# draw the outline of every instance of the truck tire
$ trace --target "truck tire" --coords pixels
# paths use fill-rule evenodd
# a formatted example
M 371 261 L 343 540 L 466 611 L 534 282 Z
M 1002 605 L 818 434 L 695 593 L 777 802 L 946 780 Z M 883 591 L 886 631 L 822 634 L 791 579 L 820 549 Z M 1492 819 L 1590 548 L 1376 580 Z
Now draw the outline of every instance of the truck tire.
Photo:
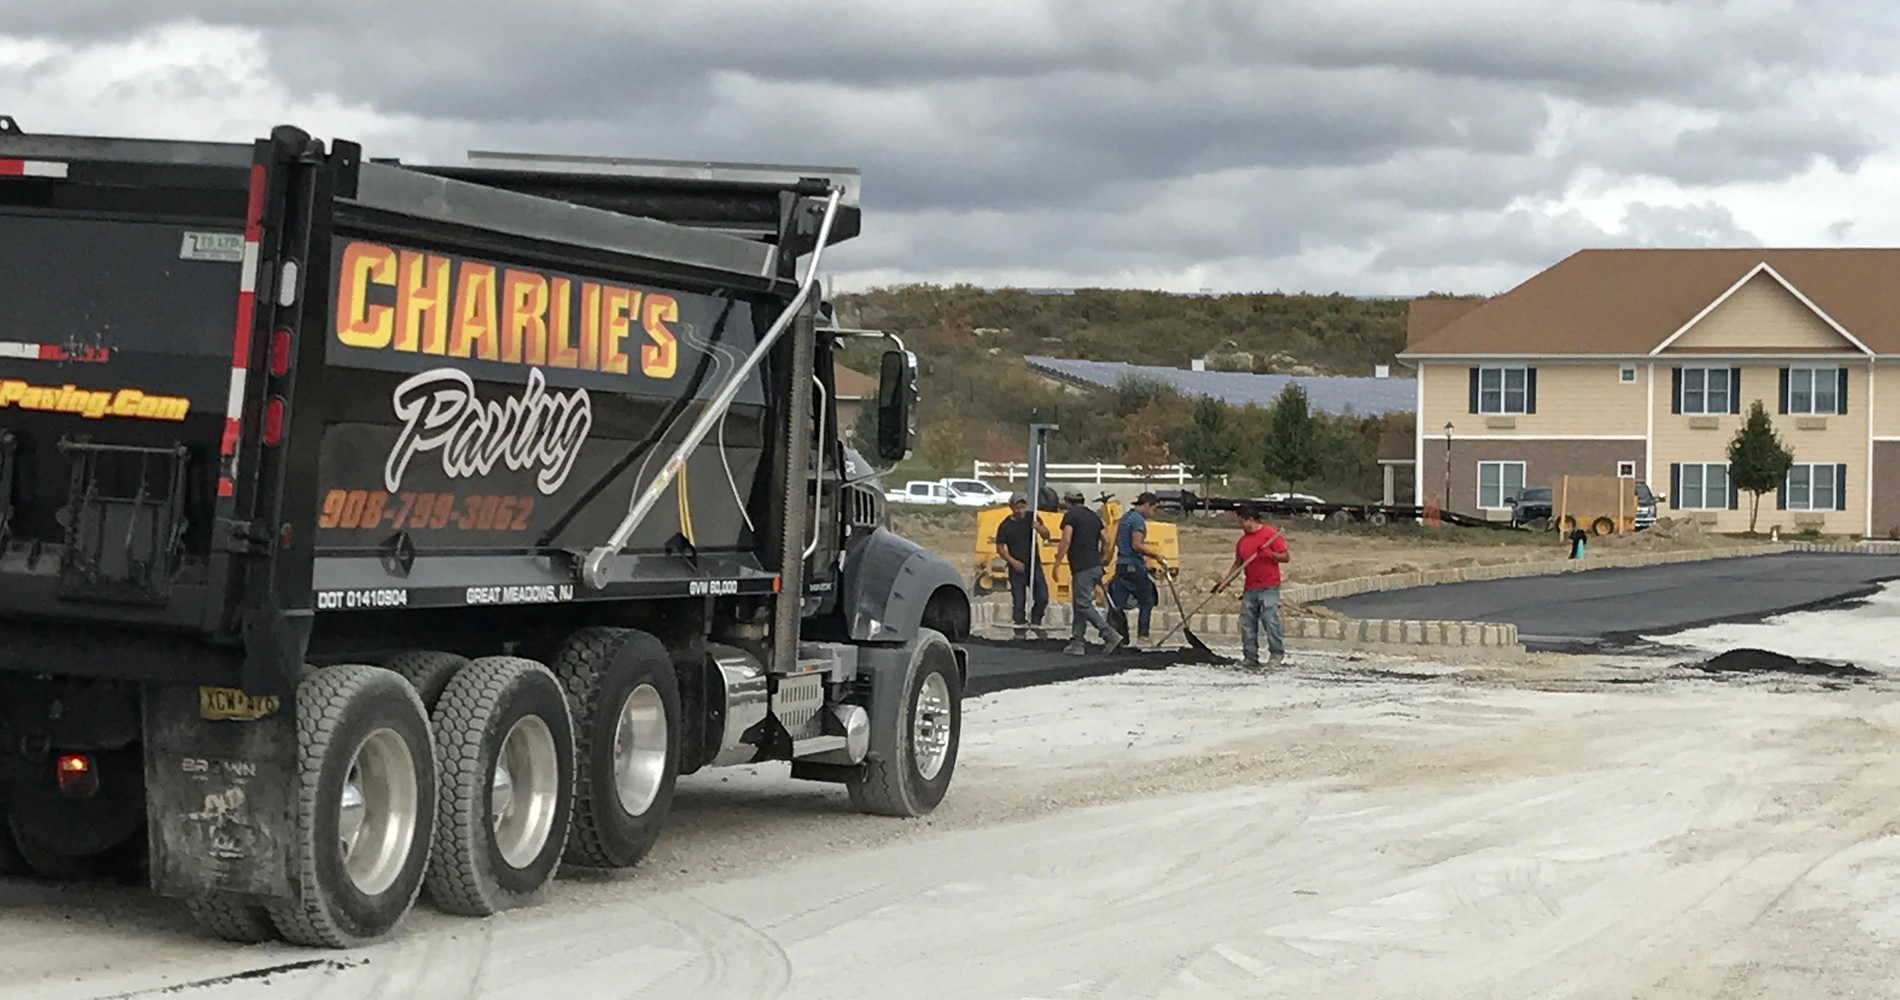
M 561 684 L 547 668 L 532 660 L 498 655 L 474 660 L 451 679 L 431 717 L 440 772 L 434 842 L 425 883 L 432 901 L 445 912 L 468 916 L 483 916 L 535 902 L 556 873 L 569 832 L 574 776 L 574 726 Z
M 896 754 L 889 759 L 867 760 L 847 786 L 851 802 L 860 812 L 897 817 L 915 817 L 927 814 L 939 806 L 952 780 L 960 742 L 962 686 L 955 657 L 947 647 L 932 645 L 919 657 L 906 679 L 901 711 L 895 719 L 873 720 L 873 725 L 897 725 Z
M 57 882 L 82 882 L 102 879 L 109 873 L 105 854 L 71 855 L 21 830 L 18 821 L 9 818 L 7 835 L 26 872 L 45 880 Z
M 554 666 L 573 712 L 575 740 L 575 800 L 564 860 L 577 867 L 599 869 L 623 868 L 635 866 L 655 844 L 669 812 L 680 764 L 681 707 L 677 677 L 666 649 L 654 636 L 630 629 L 591 627 L 578 631 L 564 644 Z
M 414 689 L 394 672 L 366 665 L 340 665 L 317 670 L 301 682 L 295 699 L 299 759 L 292 873 L 294 900 L 269 904 L 269 913 L 280 934 L 291 943 L 316 947 L 351 947 L 383 937 L 409 912 L 423 884 L 434 825 L 437 778 L 428 718 Z
M 186 905 L 193 918 L 206 933 L 225 941 L 247 944 L 267 942 L 277 938 L 277 930 L 266 907 L 230 894 L 220 893 L 188 900 Z
M 453 676 L 470 662 L 468 658 L 448 652 L 423 650 L 405 652 L 390 658 L 383 666 L 403 677 L 414 688 L 426 711 L 433 713 L 442 694 Z

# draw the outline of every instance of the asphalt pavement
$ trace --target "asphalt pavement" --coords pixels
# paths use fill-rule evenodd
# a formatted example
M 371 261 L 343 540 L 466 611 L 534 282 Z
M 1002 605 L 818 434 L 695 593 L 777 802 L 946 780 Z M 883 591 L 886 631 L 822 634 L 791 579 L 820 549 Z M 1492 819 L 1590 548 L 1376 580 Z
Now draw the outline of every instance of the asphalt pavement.
M 1223 662 L 1220 656 L 1197 651 L 1183 644 L 1178 633 L 1167 648 L 1150 650 L 1130 649 L 1126 647 L 1104 657 L 1097 642 L 1091 642 L 1086 656 L 1070 656 L 1061 651 L 1067 643 L 1067 629 L 1053 630 L 1049 639 L 999 640 L 972 637 L 963 643 L 968 653 L 968 683 L 964 694 L 973 697 L 1012 689 L 1115 674 L 1134 669 L 1165 669 L 1176 664 Z
M 1361 619 L 1464 620 L 1515 624 L 1526 648 L 1554 651 L 1625 649 L 1639 646 L 1641 636 L 1724 622 L 1755 620 L 1779 613 L 1846 603 L 1877 591 L 1881 582 L 1900 579 L 1900 556 L 1808 553 L 1791 553 L 1635 568 L 1597 570 L 1552 576 L 1438 585 L 1359 595 L 1325 602 L 1325 607 Z

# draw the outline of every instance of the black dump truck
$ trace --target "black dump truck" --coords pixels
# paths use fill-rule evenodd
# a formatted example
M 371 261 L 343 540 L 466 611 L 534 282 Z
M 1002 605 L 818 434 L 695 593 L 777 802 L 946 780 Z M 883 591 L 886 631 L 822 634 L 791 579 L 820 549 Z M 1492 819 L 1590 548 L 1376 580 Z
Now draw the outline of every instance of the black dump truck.
M 859 811 L 905 817 L 929 813 L 945 795 L 957 762 L 970 604 L 958 572 L 888 529 L 874 469 L 846 444 L 831 372 L 844 331 L 831 322 L 815 276 L 824 249 L 860 231 L 857 171 L 472 153 L 467 166 L 407 166 L 286 126 L 248 144 L 38 135 L 0 117 L 0 865 L 57 879 L 128 874 L 185 903 L 210 935 L 344 948 L 389 934 L 424 892 L 438 909 L 475 916 L 534 902 L 561 868 L 620 869 L 640 862 L 666 823 L 677 776 L 715 765 L 790 760 L 793 778 L 844 784 Z M 895 462 L 913 448 L 916 359 L 892 336 L 881 354 L 873 454 Z

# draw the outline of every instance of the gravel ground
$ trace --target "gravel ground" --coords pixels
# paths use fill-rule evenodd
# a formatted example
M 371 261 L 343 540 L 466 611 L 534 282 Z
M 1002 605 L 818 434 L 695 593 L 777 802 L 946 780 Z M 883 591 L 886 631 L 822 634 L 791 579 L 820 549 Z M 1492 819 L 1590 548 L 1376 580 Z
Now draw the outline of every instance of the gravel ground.
M 1893 679 L 1709 674 L 1664 660 L 1535 654 L 1477 665 L 1370 656 L 1302 655 L 1275 677 L 1194 664 L 1001 692 L 970 700 L 956 786 L 935 816 L 913 823 L 852 815 L 840 789 L 790 782 L 782 765 L 703 773 L 684 780 L 676 824 L 641 869 L 602 879 L 564 879 L 543 906 L 486 920 L 455 920 L 421 908 L 389 943 L 344 954 L 206 942 L 176 906 L 138 890 L 0 882 L 0 996 L 18 1000 L 145 996 L 186 998 L 681 997 L 1097 998 L 1144 997 L 1749 997 L 1900 996 L 1893 957 L 1900 934 L 1899 716 Z

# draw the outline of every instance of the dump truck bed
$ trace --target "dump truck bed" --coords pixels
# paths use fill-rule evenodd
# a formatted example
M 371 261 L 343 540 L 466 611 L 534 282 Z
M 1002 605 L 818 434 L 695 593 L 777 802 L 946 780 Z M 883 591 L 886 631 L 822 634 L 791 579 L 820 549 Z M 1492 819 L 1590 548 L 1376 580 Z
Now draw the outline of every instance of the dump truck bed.
M 773 542 L 768 466 L 776 437 L 764 417 L 790 366 L 774 354 L 742 389 L 719 435 L 692 453 L 661 509 L 640 527 L 602 588 L 577 587 L 576 558 L 605 540 L 710 397 L 796 290 L 789 268 L 811 228 L 796 180 L 779 185 L 777 238 L 700 229 L 550 197 L 519 171 L 462 170 L 452 177 L 362 159 L 348 142 L 324 151 L 295 130 L 244 146 L 0 134 L 0 495 L 0 647 L 21 647 L 77 624 L 165 631 L 220 643 L 302 644 L 308 634 L 373 635 L 378 614 L 419 609 L 529 611 L 572 602 L 773 592 L 777 579 L 760 558 Z M 656 215 L 701 213 L 711 193 L 636 175 L 618 180 L 620 196 Z M 218 661 L 186 648 L 172 660 L 127 666 L 133 674 L 161 673 L 194 656 L 212 673 Z M 764 186 L 735 193 L 732 214 L 755 218 L 769 195 Z M 0 653 L 0 669 L 33 669 L 31 658 Z

